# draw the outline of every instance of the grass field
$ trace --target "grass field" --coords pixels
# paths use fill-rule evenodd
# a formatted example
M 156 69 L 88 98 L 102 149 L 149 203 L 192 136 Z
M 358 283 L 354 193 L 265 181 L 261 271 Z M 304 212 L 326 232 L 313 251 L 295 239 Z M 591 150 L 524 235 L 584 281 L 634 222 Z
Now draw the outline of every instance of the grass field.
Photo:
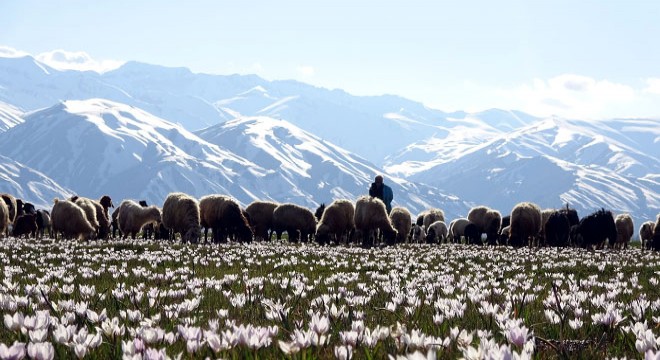
M 337 358 L 378 359 L 403 356 L 430 358 L 573 358 L 592 359 L 654 356 L 658 346 L 660 256 L 637 249 L 618 251 L 590 251 L 574 249 L 485 247 L 458 245 L 411 245 L 369 250 L 354 248 L 271 243 L 247 245 L 187 245 L 147 242 L 63 242 L 5 239 L 0 244 L 0 257 L 3 267 L 0 302 L 4 323 L 0 336 L 0 358 L 146 358 L 316 359 Z

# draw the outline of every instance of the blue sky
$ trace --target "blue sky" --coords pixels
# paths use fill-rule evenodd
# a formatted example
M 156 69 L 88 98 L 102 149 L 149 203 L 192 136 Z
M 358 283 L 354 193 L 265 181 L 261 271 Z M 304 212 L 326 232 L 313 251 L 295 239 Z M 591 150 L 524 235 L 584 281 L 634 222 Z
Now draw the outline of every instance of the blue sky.
M 0 46 L 32 54 L 45 61 L 81 61 L 102 66 L 118 61 L 134 60 L 169 66 L 185 66 L 196 72 L 220 74 L 255 73 L 268 79 L 294 79 L 329 88 L 340 88 L 357 95 L 398 94 L 440 109 L 477 111 L 493 107 L 522 110 L 539 115 L 556 114 L 569 117 L 660 116 L 660 1 L 333 1 L 40 1 L 0 1 Z M 68 53 L 52 53 L 61 49 Z

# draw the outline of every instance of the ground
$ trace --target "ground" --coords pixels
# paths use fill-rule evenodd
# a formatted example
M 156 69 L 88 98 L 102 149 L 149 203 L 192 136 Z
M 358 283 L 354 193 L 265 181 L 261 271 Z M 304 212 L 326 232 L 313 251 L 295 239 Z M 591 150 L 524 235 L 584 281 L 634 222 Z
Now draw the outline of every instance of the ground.
M 592 251 L 577 249 L 486 247 L 458 245 L 409 245 L 367 250 L 355 247 L 323 247 L 276 242 L 245 245 L 187 245 L 138 241 L 58 242 L 51 240 L 18 240 L 10 238 L 0 241 L 0 258 L 3 268 L 0 290 L 0 311 L 5 320 L 0 337 L 0 359 L 24 352 L 34 358 L 164 358 L 348 358 L 378 359 L 388 357 L 420 355 L 433 358 L 506 358 L 510 355 L 537 358 L 568 358 L 643 357 L 648 350 L 652 356 L 658 347 L 660 256 L 641 249 Z

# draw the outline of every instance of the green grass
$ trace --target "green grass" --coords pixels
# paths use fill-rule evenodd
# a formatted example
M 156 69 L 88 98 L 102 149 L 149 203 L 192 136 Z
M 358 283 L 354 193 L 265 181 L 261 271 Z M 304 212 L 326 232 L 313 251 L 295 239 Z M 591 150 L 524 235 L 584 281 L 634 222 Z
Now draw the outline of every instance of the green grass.
M 655 332 L 657 312 L 651 305 L 640 319 L 636 319 L 629 306 L 639 299 L 658 302 L 657 280 L 660 269 L 660 256 L 637 249 L 595 252 L 573 249 L 515 249 L 499 247 L 405 245 L 391 248 L 365 250 L 358 248 L 324 247 L 276 242 L 248 245 L 188 245 L 134 241 L 120 241 L 89 243 L 41 241 L 17 241 L 10 239 L 0 242 L 0 260 L 3 266 L 0 300 L 2 315 L 12 315 L 17 311 L 30 316 L 36 310 L 49 310 L 52 317 L 60 319 L 68 312 L 74 313 L 72 324 L 95 334 L 101 325 L 62 307 L 66 300 L 87 304 L 88 308 L 98 313 L 104 310 L 110 319 L 117 317 L 126 330 L 120 340 L 103 334 L 103 344 L 89 351 L 88 359 L 121 358 L 121 341 L 133 340 L 131 333 L 147 325 L 174 333 L 181 324 L 210 330 L 209 322 L 217 321 L 219 333 L 235 325 L 274 326 L 279 330 L 270 345 L 256 350 L 240 344 L 216 353 L 204 343 L 195 354 L 188 354 L 185 340 L 179 338 L 172 344 L 161 342 L 147 346 L 165 350 L 170 357 L 182 353 L 184 358 L 284 358 L 277 341 L 289 342 L 296 328 L 308 330 L 312 313 L 326 314 L 330 311 L 318 300 L 325 296 L 337 307 L 347 310 L 344 318 L 331 318 L 328 344 L 299 350 L 292 358 L 334 358 L 334 347 L 341 345 L 340 332 L 349 331 L 359 318 L 369 330 L 379 326 L 390 328 L 390 334 L 373 348 L 360 344 L 353 350 L 355 358 L 383 358 L 390 354 L 405 354 L 414 351 L 396 332 L 410 335 L 417 331 L 440 340 L 449 338 L 452 327 L 474 333 L 470 346 L 479 347 L 480 340 L 476 331 L 490 332 L 489 338 L 499 345 L 508 343 L 494 316 L 481 314 L 482 300 L 503 309 L 533 331 L 536 347 L 534 358 L 570 358 L 639 357 L 633 334 L 621 330 L 643 320 Z M 608 326 L 595 323 L 591 315 L 607 311 L 593 300 L 603 295 L 625 317 L 619 324 Z M 435 324 L 432 317 L 442 312 L 435 304 L 453 299 L 465 307 L 463 314 L 455 317 L 445 314 L 443 323 Z M 284 304 L 289 313 L 282 321 L 267 319 L 264 300 Z M 460 358 L 465 354 L 453 339 L 436 353 L 439 358 Z M 15 341 L 29 342 L 29 335 L 2 328 L 0 342 L 10 345 Z M 567 323 L 576 317 L 576 306 L 584 312 L 582 328 L 574 330 Z M 75 357 L 71 346 L 55 344 L 57 356 Z M 552 308 L 562 319 L 559 324 L 551 324 L 544 313 Z M 138 310 L 143 316 L 142 323 L 121 316 L 127 312 Z M 191 311 L 181 310 L 182 304 L 197 298 L 200 304 Z M 549 299 L 561 299 L 561 309 L 543 303 Z M 80 290 L 85 286 L 94 286 L 94 294 L 86 297 Z M 71 294 L 62 293 L 62 289 L 68 282 L 76 286 Z M 46 341 L 55 343 L 52 324 Z M 229 311 L 226 319 L 218 316 L 220 308 Z M 402 298 L 393 311 L 387 305 Z M 148 292 L 158 292 L 151 305 Z M 19 286 L 11 290 L 9 283 L 15 283 Z

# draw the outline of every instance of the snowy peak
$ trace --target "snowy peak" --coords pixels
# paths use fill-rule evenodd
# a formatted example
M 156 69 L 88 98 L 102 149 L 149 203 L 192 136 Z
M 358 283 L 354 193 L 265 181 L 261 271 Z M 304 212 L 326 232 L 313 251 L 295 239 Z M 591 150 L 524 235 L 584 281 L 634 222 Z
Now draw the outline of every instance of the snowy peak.
M 5 131 L 23 122 L 22 118 L 23 114 L 20 110 L 13 106 L 2 102 L 0 102 L 0 133 Z
M 69 197 L 74 192 L 61 186 L 45 175 L 24 165 L 4 156 L 0 155 L 0 193 L 9 193 L 14 195 L 19 198 L 32 203 L 36 206 L 44 208 L 50 208 L 54 197 L 62 198 Z

